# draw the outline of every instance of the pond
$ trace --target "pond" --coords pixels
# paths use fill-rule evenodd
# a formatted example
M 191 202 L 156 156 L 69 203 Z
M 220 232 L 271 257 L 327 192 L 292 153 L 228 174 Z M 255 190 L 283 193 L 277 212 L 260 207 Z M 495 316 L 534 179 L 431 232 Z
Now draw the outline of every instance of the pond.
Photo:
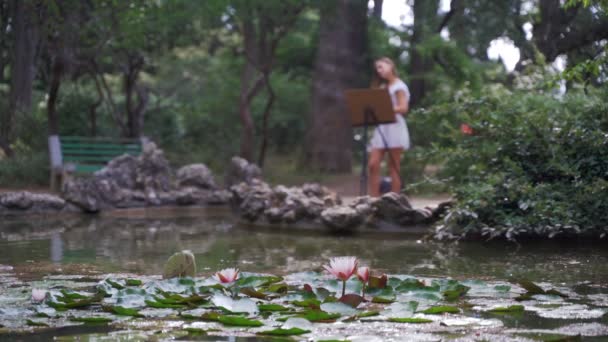
M 340 319 L 330 324 L 315 324 L 312 333 L 292 338 L 308 340 L 334 339 L 343 340 L 400 340 L 403 335 L 412 340 L 476 340 L 480 338 L 514 340 L 546 340 L 572 335 L 578 340 L 608 340 L 608 320 L 605 314 L 608 308 L 608 251 L 603 244 L 551 241 L 520 246 L 507 243 L 440 243 L 426 240 L 422 235 L 403 233 L 365 233 L 348 236 L 334 236 L 318 232 L 252 227 L 235 221 L 227 208 L 213 208 L 201 211 L 145 215 L 140 213 L 117 216 L 12 219 L 0 222 L 0 339 L 45 339 L 55 336 L 101 339 L 148 339 L 154 331 L 158 339 L 189 338 L 175 333 L 177 321 L 168 324 L 169 319 L 152 328 L 115 322 L 109 325 L 61 324 L 39 327 L 14 317 L 36 310 L 26 297 L 31 294 L 31 288 L 77 288 L 79 282 L 101 283 L 104 278 L 123 279 L 136 276 L 145 281 L 157 281 L 167 259 L 175 252 L 188 249 L 196 256 L 197 276 L 204 280 L 221 268 L 237 267 L 244 272 L 271 274 L 283 277 L 289 285 L 308 283 L 331 289 L 331 282 L 322 267 L 332 257 L 348 255 L 358 256 L 360 265 L 367 265 L 377 274 L 387 274 L 397 289 L 399 281 L 414 277 L 422 284 L 446 284 L 447 279 L 454 279 L 471 290 L 458 301 L 462 315 L 442 314 L 431 328 L 406 326 L 370 318 L 368 322 L 346 322 Z M 241 327 L 195 337 L 199 340 L 229 338 L 240 340 L 262 338 Z M 528 301 L 516 302 L 512 300 L 526 291 L 520 280 L 531 281 L 545 289 L 555 289 L 568 297 L 540 293 Z M 522 303 L 526 309 L 516 315 L 489 315 L 487 308 Z M 487 289 L 508 287 L 507 294 L 489 293 Z M 409 294 L 396 293 L 397 302 Z M 373 308 L 386 313 L 387 306 Z M 26 310 L 16 314 L 13 308 Z M 75 281 L 74 275 L 85 280 Z

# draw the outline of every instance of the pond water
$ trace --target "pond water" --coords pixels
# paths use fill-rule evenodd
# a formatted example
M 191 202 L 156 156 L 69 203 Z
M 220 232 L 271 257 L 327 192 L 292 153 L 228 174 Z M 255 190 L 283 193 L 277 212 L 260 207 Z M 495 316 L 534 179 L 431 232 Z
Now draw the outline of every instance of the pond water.
M 440 243 L 426 240 L 423 236 L 412 234 L 379 234 L 367 233 L 348 236 L 333 236 L 321 232 L 280 230 L 271 228 L 253 228 L 235 221 L 225 208 L 212 208 L 192 214 L 151 215 L 128 215 L 132 217 L 79 217 L 12 219 L 0 222 L 0 267 L 10 271 L 13 280 L 40 283 L 52 275 L 77 275 L 102 277 L 110 273 L 126 273 L 144 276 L 160 275 L 167 258 L 177 251 L 190 250 L 195 255 L 198 275 L 205 278 L 220 268 L 237 267 L 243 271 L 287 276 L 307 271 L 318 272 L 331 256 L 354 255 L 360 259 L 360 264 L 369 266 L 376 272 L 425 278 L 451 278 L 462 281 L 507 282 L 516 279 L 526 279 L 545 286 L 566 289 L 576 294 L 595 297 L 599 304 L 582 310 L 605 310 L 608 306 L 608 249 L 604 244 L 591 244 L 573 241 L 532 243 L 521 246 L 505 243 Z M 503 328 L 523 326 L 532 329 L 556 329 L 572 324 L 595 324 L 588 329 L 606 329 L 606 315 L 596 315 L 578 320 L 535 316 L 527 311 L 522 319 L 502 319 Z M 104 336 L 106 327 L 96 327 L 91 330 L 75 329 L 73 335 L 100 332 Z M 608 334 L 588 334 L 582 333 L 583 340 L 603 340 Z M 49 337 L 49 332 L 39 335 L 30 331 L 26 337 Z M 18 336 L 0 334 L 0 339 Z

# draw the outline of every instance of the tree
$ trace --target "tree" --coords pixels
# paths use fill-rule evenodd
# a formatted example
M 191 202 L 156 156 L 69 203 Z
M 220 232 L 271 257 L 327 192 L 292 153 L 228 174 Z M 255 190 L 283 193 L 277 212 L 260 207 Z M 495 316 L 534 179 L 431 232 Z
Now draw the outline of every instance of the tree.
M 14 119 L 16 114 L 30 112 L 31 106 L 33 83 L 36 73 L 35 58 L 39 40 L 39 23 L 38 8 L 40 4 L 36 1 L 27 1 L 14 0 L 10 1 L 3 1 L 0 7 L 3 11 L 2 16 L 4 29 L 11 31 L 12 43 L 12 52 L 10 56 L 10 90 L 8 108 L 1 111 L 0 121 L 1 125 L 0 134 L 0 146 L 9 157 L 13 155 L 11 144 L 13 140 Z M 4 62 L 0 71 L 4 71 Z
M 252 161 L 254 148 L 254 124 L 251 113 L 251 103 L 264 87 L 268 95 L 263 114 L 262 131 L 262 140 L 258 160 L 258 165 L 263 166 L 268 140 L 268 122 L 271 109 L 275 99 L 275 94 L 270 82 L 270 75 L 274 67 L 277 47 L 282 38 L 287 34 L 296 21 L 300 13 L 306 7 L 306 2 L 300 1 L 286 1 L 276 2 L 260 0 L 254 0 L 234 1 L 235 18 L 243 43 L 243 54 L 245 58 L 244 64 L 241 74 L 241 87 L 239 101 L 239 111 L 242 128 L 240 153 L 243 158 Z
M 350 172 L 352 165 L 351 145 L 352 139 L 352 131 L 347 111 L 344 104 L 343 91 L 348 88 L 365 86 L 363 81 L 370 69 L 366 65 L 368 61 L 367 52 L 367 0 L 338 0 L 322 4 L 320 21 L 319 42 L 313 74 L 312 106 L 305 155 L 306 164 L 315 169 L 331 172 Z

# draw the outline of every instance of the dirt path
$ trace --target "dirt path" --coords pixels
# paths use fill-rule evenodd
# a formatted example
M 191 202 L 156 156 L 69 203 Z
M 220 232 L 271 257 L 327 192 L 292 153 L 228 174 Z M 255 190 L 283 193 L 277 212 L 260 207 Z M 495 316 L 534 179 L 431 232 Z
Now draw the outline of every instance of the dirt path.
M 353 199 L 357 196 L 359 196 L 360 188 L 360 176 L 356 174 L 348 174 L 346 175 L 335 176 L 325 181 L 321 182 L 323 185 L 336 192 L 343 197 L 344 201 L 347 202 Z M 448 194 L 438 194 L 425 196 L 415 195 L 409 196 L 411 203 L 414 208 L 435 207 L 440 203 L 450 200 L 451 196 Z

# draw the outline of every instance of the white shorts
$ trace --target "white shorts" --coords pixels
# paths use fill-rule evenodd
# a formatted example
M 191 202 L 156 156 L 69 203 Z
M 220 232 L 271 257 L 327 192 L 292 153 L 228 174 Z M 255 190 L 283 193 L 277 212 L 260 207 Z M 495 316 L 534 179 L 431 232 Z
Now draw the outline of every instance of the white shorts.
M 408 128 L 405 120 L 402 115 L 396 115 L 396 122 L 388 124 L 382 124 L 377 126 L 375 130 L 372 138 L 368 146 L 368 150 L 375 149 L 400 148 L 407 150 L 410 148 L 410 140 Z

